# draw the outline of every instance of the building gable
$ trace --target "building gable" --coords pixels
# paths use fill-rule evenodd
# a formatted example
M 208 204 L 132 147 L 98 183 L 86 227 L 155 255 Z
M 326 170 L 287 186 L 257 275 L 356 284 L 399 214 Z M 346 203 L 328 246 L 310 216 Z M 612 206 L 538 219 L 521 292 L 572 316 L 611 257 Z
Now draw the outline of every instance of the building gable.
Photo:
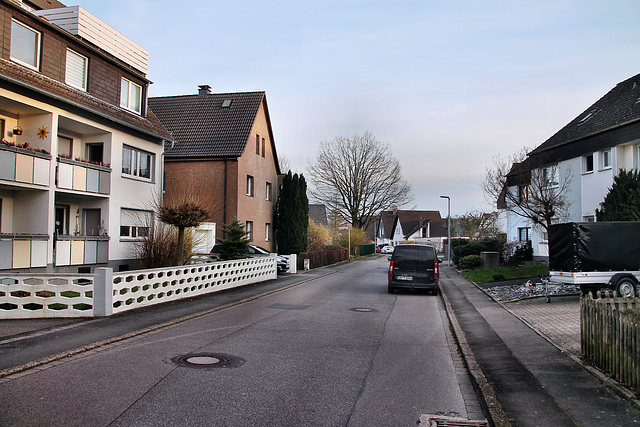
M 265 92 L 209 93 L 207 89 L 201 88 L 201 94 L 149 98 L 149 106 L 172 136 L 176 143 L 166 151 L 166 158 L 186 158 L 239 157 L 243 155 L 252 136 L 253 126 L 258 117 L 262 105 L 270 133 L 272 134 L 266 102 Z M 272 146 L 274 140 L 270 134 Z

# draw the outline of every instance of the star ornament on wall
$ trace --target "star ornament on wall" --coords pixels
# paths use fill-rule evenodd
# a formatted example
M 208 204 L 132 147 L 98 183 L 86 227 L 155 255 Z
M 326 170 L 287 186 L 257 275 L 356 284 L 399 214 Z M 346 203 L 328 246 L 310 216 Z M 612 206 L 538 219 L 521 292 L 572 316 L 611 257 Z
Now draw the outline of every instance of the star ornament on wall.
M 48 133 L 47 127 L 43 126 L 39 129 L 38 135 L 40 139 L 44 139 L 47 138 L 49 131 Z

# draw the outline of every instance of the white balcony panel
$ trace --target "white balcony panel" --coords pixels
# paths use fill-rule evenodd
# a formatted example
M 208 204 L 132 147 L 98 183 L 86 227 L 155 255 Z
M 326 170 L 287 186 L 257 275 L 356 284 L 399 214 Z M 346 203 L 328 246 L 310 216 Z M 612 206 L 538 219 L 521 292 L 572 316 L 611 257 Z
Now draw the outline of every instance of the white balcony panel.
M 66 266 L 70 265 L 71 257 L 71 241 L 62 241 L 58 240 L 56 244 L 56 266 Z
M 33 183 L 35 184 L 47 186 L 49 185 L 50 160 L 43 159 L 35 157 L 34 160 L 34 168 Z
M 70 189 L 73 188 L 73 165 L 64 163 L 58 163 L 58 188 Z
M 31 267 L 46 267 L 47 263 L 47 255 L 48 241 L 33 240 L 31 243 Z
M 39 16 L 44 16 L 52 23 L 72 33 L 81 37 L 94 44 L 145 74 L 148 74 L 148 51 L 143 48 L 78 5 L 64 8 L 38 10 L 33 13 Z

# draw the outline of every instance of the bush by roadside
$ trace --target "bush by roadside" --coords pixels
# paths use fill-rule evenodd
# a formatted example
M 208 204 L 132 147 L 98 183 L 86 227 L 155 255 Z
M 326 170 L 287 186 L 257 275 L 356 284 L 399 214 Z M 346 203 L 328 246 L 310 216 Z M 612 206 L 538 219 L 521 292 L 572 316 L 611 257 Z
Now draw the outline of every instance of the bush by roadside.
M 498 239 L 484 239 L 480 240 L 458 239 L 452 239 L 452 262 L 457 266 L 462 258 L 472 255 L 480 256 L 481 252 L 485 251 L 494 252 L 500 252 L 505 241 Z
M 344 248 L 336 248 L 320 251 L 309 251 L 298 254 L 297 268 L 300 270 L 304 269 L 304 260 L 309 258 L 310 264 L 310 268 L 315 268 L 327 265 L 329 265 L 348 260 L 348 249 Z

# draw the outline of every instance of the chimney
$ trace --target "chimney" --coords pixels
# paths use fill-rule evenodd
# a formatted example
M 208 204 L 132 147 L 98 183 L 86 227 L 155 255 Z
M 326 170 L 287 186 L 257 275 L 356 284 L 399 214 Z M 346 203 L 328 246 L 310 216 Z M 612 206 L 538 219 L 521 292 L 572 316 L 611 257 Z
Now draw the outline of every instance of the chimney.
M 198 86 L 199 90 L 198 91 L 198 95 L 207 95 L 211 93 L 211 87 L 208 85 L 200 85 Z

